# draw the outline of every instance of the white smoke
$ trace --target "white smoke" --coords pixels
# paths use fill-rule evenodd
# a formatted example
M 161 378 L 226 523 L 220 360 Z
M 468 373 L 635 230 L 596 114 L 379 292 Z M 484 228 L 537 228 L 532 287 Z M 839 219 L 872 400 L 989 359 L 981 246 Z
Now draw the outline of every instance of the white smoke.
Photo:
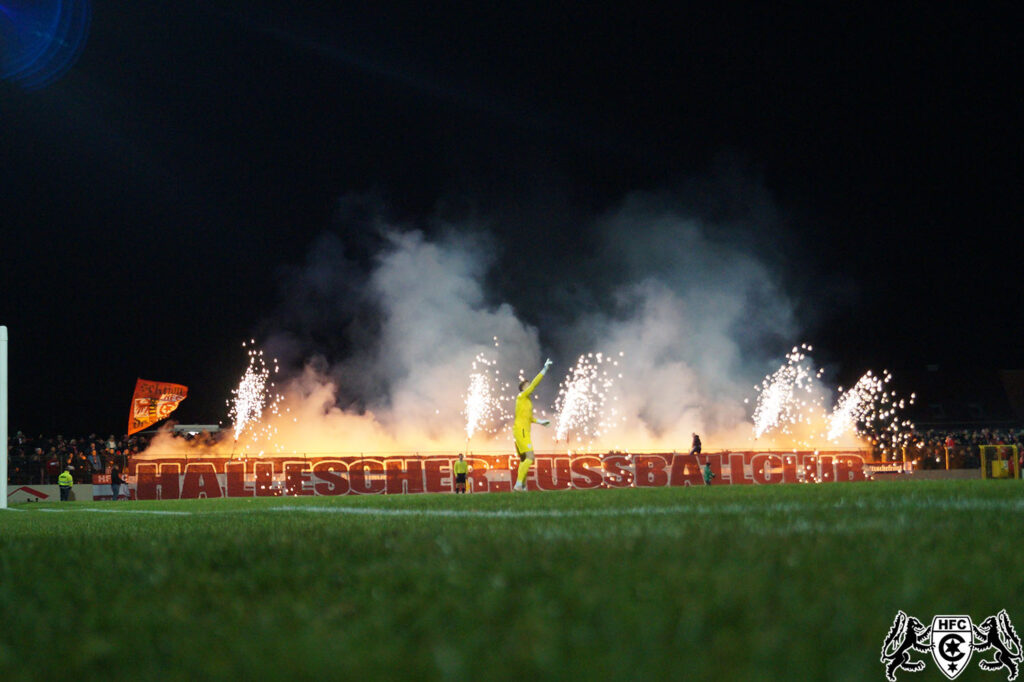
M 779 351 L 771 344 L 781 338 L 786 348 L 794 331 L 792 307 L 771 267 L 755 255 L 749 227 L 721 226 L 683 212 L 662 198 L 637 194 L 584 229 L 591 247 L 586 256 L 568 252 L 534 262 L 529 251 L 540 246 L 481 232 L 478 225 L 450 224 L 426 232 L 373 219 L 379 242 L 359 273 L 337 238 L 320 239 L 305 268 L 292 270 L 285 284 L 285 327 L 268 342 L 274 352 L 307 359 L 301 372 L 283 389 L 287 411 L 276 436 L 286 452 L 436 451 L 461 449 L 465 443 L 464 398 L 474 357 L 486 353 L 512 385 L 520 372 L 531 378 L 549 354 L 557 363 L 534 394 L 535 409 L 550 413 L 561 379 L 580 355 L 591 351 L 622 355 L 614 395 L 620 420 L 595 448 L 688 450 L 691 431 L 700 433 L 709 448 L 740 447 L 751 440 L 750 408 L 743 403 Z M 511 255 L 517 269 L 500 273 L 512 285 L 497 293 L 487 286 L 505 256 Z M 489 441 L 474 443 L 477 450 L 508 451 L 511 446 L 510 425 Z M 533 440 L 539 452 L 555 448 L 552 430 L 536 427 Z M 339 358 L 321 341 L 333 334 L 344 336 Z
M 382 377 L 387 393 L 371 403 L 385 425 L 396 431 L 407 430 L 435 439 L 454 430 L 461 432 L 464 426 L 458 421 L 472 360 L 481 352 L 492 352 L 495 337 L 500 340 L 502 365 L 510 376 L 519 367 L 533 367 L 539 365 L 540 349 L 537 330 L 522 322 L 508 303 L 488 305 L 483 288 L 487 259 L 479 244 L 454 237 L 431 242 L 420 232 L 390 233 L 387 250 L 379 258 L 368 285 L 380 309 L 382 324 L 379 345 L 368 358 L 372 370 Z
M 574 339 L 584 339 L 606 351 L 624 351 L 623 376 L 619 383 L 620 405 L 627 417 L 618 440 L 628 447 L 687 446 L 691 432 L 746 440 L 748 415 L 742 399 L 750 396 L 752 384 L 762 375 L 772 350 L 761 347 L 775 337 L 788 338 L 794 331 L 792 308 L 768 266 L 751 253 L 741 233 L 728 233 L 714 240 L 714 227 L 665 206 L 663 201 L 638 195 L 630 198 L 622 208 L 600 222 L 602 268 L 614 282 L 609 294 L 610 305 L 577 319 L 559 335 L 559 346 L 568 351 Z

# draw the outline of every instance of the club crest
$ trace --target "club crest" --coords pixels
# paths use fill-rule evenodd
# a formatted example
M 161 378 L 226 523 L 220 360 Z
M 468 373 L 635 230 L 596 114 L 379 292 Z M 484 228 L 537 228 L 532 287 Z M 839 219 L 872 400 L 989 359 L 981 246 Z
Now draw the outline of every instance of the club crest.
M 931 635 L 931 650 L 933 658 L 940 670 L 948 679 L 952 680 L 959 676 L 969 663 L 973 652 L 973 625 L 969 616 L 961 615 L 937 615 L 933 619 L 930 629 Z
M 936 615 L 929 626 L 899 609 L 883 644 L 880 661 L 885 667 L 885 677 L 890 682 L 896 682 L 897 671 L 918 672 L 926 668 L 926 662 L 913 654 L 931 652 L 934 661 L 944 676 L 953 681 L 967 668 L 975 651 L 979 653 L 978 667 L 984 671 L 1006 670 L 1008 682 L 1017 680 L 1024 657 L 1024 648 L 1007 612 L 1004 608 L 997 615 L 989 616 L 976 626 L 968 615 Z

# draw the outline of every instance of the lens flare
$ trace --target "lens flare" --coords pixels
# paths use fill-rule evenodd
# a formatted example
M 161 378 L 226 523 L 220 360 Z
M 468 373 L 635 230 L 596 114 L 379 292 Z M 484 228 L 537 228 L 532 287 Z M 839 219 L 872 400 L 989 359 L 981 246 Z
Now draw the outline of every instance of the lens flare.
M 27 89 L 39 89 L 58 79 L 72 67 L 80 55 L 88 33 L 91 15 L 90 0 L 1 0 L 0 5 L 0 79 L 8 79 L 18 83 Z

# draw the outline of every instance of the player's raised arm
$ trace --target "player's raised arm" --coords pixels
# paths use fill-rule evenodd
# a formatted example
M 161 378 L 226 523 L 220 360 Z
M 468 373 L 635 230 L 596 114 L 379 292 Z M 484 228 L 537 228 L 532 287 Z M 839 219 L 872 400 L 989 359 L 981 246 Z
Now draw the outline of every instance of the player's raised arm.
M 546 374 L 548 368 L 553 364 L 549 357 L 545 362 L 542 368 L 535 378 L 524 387 L 521 384 L 520 392 L 528 397 L 529 397 Z

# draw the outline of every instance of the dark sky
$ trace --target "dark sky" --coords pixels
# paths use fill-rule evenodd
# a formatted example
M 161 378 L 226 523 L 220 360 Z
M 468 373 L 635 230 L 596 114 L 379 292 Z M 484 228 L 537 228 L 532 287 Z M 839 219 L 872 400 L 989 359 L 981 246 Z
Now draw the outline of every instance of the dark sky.
M 678 192 L 715 211 L 702 192 L 735 173 L 763 189 L 778 216 L 755 241 L 782 270 L 807 334 L 828 360 L 855 374 L 870 366 L 913 367 L 934 363 L 1020 368 L 1021 350 L 1022 80 L 1015 17 L 984 3 L 887 3 L 881 10 L 861 2 L 812 8 L 763 3 L 743 8 L 713 2 L 638 10 L 634 5 L 482 3 L 440 10 L 429 3 L 347 3 L 337 10 L 310 3 L 217 0 L 171 3 L 108 0 L 95 4 L 88 39 L 77 65 L 40 91 L 0 82 L 0 289 L 0 322 L 10 328 L 11 429 L 72 433 L 122 431 L 136 376 L 189 384 L 192 396 L 178 412 L 182 422 L 225 419 L 225 400 L 245 365 L 239 343 L 264 328 L 275 306 L 282 268 L 300 263 L 320 232 L 335 231 L 357 251 L 364 237 L 346 232 L 338 202 L 353 195 L 375 195 L 394 219 L 420 225 L 444 211 L 519 212 L 526 219 L 501 235 L 565 260 L 584 236 L 573 232 L 574 219 L 613 210 L 630 191 Z

